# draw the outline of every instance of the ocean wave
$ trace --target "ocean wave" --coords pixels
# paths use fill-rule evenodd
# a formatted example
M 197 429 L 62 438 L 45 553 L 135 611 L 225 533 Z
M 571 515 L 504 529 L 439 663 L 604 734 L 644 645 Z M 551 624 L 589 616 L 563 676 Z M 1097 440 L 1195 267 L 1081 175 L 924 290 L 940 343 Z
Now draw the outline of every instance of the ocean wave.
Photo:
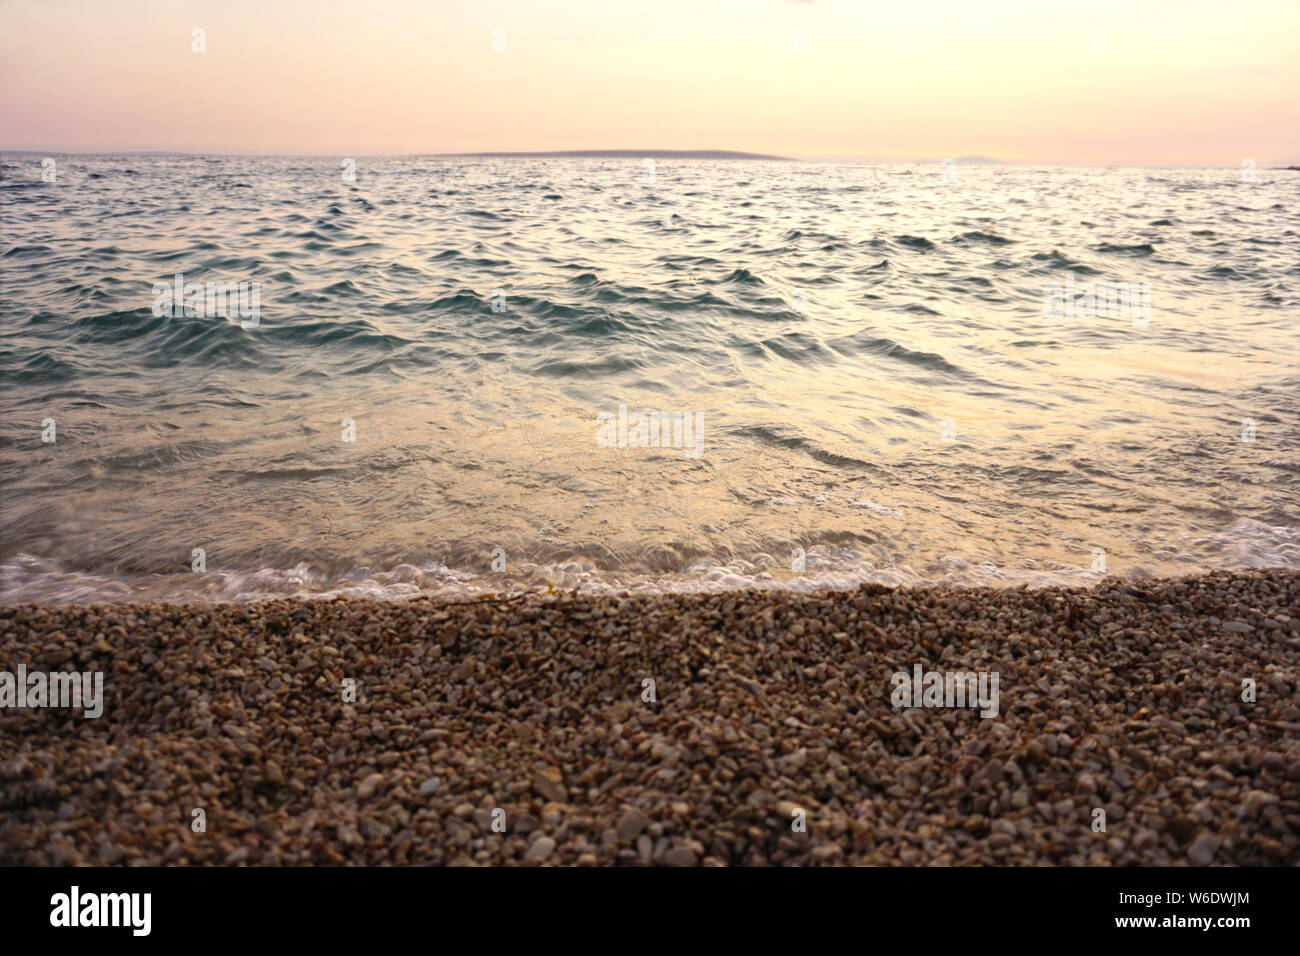
M 918 565 L 879 561 L 853 547 L 816 544 L 785 553 L 752 552 L 744 557 L 704 557 L 691 560 L 677 572 L 599 568 L 584 557 L 545 563 L 522 561 L 499 573 L 480 567 L 453 567 L 439 562 L 401 563 L 385 568 L 361 566 L 330 572 L 304 561 L 289 567 L 123 575 L 65 568 L 52 561 L 21 553 L 0 563 L 0 604 L 201 603 L 245 602 L 287 597 L 328 600 L 340 597 L 400 600 L 424 596 L 456 601 L 534 593 L 573 593 L 591 595 L 686 593 L 715 593 L 739 589 L 782 590 L 797 593 L 853 589 L 865 584 L 905 587 L 940 585 L 963 588 L 1090 586 L 1112 576 L 1135 583 L 1150 580 L 1156 575 L 1140 565 L 1102 570 L 1085 563 L 1074 565 L 1035 561 L 1004 563 L 950 553 Z M 1244 522 L 1190 545 L 1215 549 L 1225 570 L 1277 567 L 1300 568 L 1300 530 Z M 1158 550 L 1165 564 L 1182 568 L 1173 577 L 1189 576 L 1203 570 L 1193 555 L 1167 547 Z M 855 506 L 893 524 L 905 520 L 901 511 L 862 499 Z M 802 562 L 800 571 L 792 570 L 793 558 Z
M 1129 255 L 1141 257 L 1154 255 L 1156 251 L 1154 246 L 1149 243 L 1137 243 L 1131 244 L 1104 242 L 1095 247 L 1096 251 L 1103 253 Z

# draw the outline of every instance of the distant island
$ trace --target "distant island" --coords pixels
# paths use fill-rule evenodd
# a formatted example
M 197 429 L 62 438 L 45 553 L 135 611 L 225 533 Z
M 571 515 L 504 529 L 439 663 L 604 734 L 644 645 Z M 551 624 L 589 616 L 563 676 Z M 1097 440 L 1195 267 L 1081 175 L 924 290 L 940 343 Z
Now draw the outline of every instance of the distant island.
M 504 152 L 482 152 L 442 154 L 478 158 L 584 158 L 607 159 L 687 159 L 791 161 L 790 157 L 727 150 L 606 150 L 589 149 L 584 150 Z

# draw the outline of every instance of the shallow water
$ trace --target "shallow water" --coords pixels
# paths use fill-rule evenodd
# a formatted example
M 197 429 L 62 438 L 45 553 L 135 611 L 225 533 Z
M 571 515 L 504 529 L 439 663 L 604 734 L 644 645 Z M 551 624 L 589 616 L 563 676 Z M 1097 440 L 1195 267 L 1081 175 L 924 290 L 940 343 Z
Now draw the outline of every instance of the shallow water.
M 337 158 L 57 157 L 57 183 L 42 183 L 40 156 L 0 155 L 0 602 L 245 598 L 284 593 L 469 594 L 545 586 L 591 590 L 849 586 L 860 581 L 1037 584 L 1182 574 L 1213 568 L 1300 564 L 1300 174 L 1260 169 L 1251 184 L 1236 170 L 959 166 L 950 182 L 939 165 L 737 162 L 419 158 L 356 160 L 356 182 L 345 182 Z M 255 327 L 235 316 L 155 316 L 155 288 L 178 273 L 197 281 L 257 282 L 261 307 Z M 700 424 L 696 448 L 600 447 L 597 419 L 624 406 L 635 412 L 685 413 Z M 1079 306 L 1071 316 L 1045 316 L 1046 285 L 1068 281 L 1088 282 L 1147 284 L 1150 317 Z M 193 548 L 205 550 L 205 572 L 192 571 Z

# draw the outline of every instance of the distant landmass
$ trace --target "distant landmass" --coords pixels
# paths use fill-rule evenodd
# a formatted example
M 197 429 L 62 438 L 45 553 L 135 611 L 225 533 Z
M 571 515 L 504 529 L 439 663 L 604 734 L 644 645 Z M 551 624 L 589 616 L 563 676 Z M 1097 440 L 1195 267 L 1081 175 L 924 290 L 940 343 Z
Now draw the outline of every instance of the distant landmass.
M 441 154 L 481 158 L 586 158 L 609 159 L 716 159 L 790 161 L 789 157 L 774 155 L 724 150 L 607 150 L 588 149 L 584 150 L 507 152 L 480 152 L 449 154 Z
M 585 150 L 546 151 L 385 154 L 374 154 L 381 157 L 426 156 L 488 158 L 588 158 L 611 159 L 723 159 L 777 161 L 796 161 L 792 157 L 728 150 L 601 150 L 589 149 Z M 99 155 L 171 157 L 184 156 L 304 156 L 308 157 L 345 155 L 341 153 L 280 154 L 244 153 L 225 154 L 218 152 L 197 151 L 119 150 L 72 151 L 60 149 L 47 149 L 41 150 L 0 148 L 0 154 L 27 155 Z M 371 155 L 358 152 L 351 154 L 356 156 Z

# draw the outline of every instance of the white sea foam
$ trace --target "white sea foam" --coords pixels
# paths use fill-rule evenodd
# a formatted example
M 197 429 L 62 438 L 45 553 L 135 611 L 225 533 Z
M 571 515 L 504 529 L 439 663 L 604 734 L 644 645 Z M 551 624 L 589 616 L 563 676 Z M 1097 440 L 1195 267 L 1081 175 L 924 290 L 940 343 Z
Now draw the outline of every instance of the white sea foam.
M 1215 569 L 1300 568 L 1300 530 L 1242 520 L 1219 533 L 1186 542 L 1204 557 L 1165 548 L 1148 562 L 1125 562 L 1100 573 L 1089 565 L 1041 564 L 1007 565 L 951 554 L 924 565 L 880 564 L 852 549 L 814 546 L 806 550 L 806 570 L 796 573 L 766 553 L 724 561 L 696 560 L 680 573 L 651 574 L 601 569 L 582 559 L 543 564 L 521 562 L 503 574 L 452 568 L 440 563 L 402 564 L 389 569 L 358 568 L 331 576 L 302 562 L 291 568 L 121 577 L 60 568 L 48 560 L 21 554 L 0 564 L 0 605 L 31 603 L 75 604 L 162 601 L 171 603 L 244 602 L 288 597 L 323 599 L 340 597 L 398 601 L 422 595 L 447 601 L 547 591 L 593 595 L 629 593 L 714 593 L 737 589 L 786 590 L 797 593 L 852 589 L 867 583 L 898 587 L 937 585 L 955 587 L 1090 586 L 1112 575 L 1138 582 L 1158 576 L 1183 576 Z

